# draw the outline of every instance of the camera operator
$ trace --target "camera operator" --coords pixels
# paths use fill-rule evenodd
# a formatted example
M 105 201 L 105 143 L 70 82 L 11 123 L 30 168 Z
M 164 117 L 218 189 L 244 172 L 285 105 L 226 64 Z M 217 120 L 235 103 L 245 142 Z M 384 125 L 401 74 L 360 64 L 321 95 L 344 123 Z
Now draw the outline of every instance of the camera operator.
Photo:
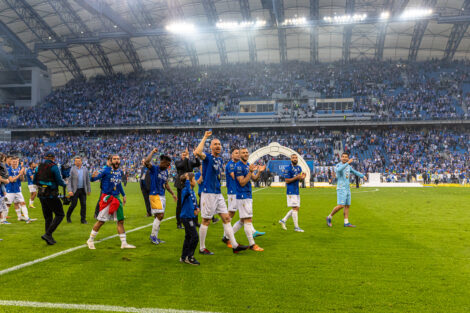
M 59 198 L 59 186 L 65 187 L 66 184 L 62 178 L 61 172 L 55 162 L 55 157 L 53 153 L 49 152 L 45 154 L 43 162 L 39 165 L 33 181 L 38 187 L 38 196 L 40 200 L 45 221 L 45 234 L 40 237 L 46 241 L 48 245 L 54 245 L 56 242 L 52 236 L 53 233 L 57 228 L 65 216 L 62 204 Z M 56 216 L 53 218 L 53 213 Z

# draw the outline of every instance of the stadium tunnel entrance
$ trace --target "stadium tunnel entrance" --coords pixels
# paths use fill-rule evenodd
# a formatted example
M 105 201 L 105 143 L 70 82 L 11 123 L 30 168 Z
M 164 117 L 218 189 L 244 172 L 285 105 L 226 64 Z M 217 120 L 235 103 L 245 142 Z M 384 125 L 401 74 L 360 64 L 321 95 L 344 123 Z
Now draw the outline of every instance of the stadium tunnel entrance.
M 270 155 L 276 157 L 280 155 L 283 155 L 290 158 L 292 154 L 297 154 L 298 158 L 298 164 L 302 169 L 302 171 L 306 173 L 305 182 L 305 187 L 310 187 L 310 182 L 311 172 L 309 167 L 303 157 L 293 149 L 283 146 L 276 142 L 273 142 L 268 145 L 257 150 L 250 154 L 248 161 L 251 164 L 255 163 L 259 159 L 266 155 Z

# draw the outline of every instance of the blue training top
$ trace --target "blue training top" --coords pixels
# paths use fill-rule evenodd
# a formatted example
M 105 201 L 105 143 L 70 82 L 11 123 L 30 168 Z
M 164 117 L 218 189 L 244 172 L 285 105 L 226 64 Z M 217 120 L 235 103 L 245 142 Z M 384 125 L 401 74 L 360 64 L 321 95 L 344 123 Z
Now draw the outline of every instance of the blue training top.
M 289 179 L 293 178 L 301 173 L 302 171 L 301 167 L 298 165 L 295 166 L 291 164 L 285 168 L 284 173 L 284 179 L 289 178 Z M 296 180 L 290 183 L 286 183 L 287 195 L 299 195 L 299 180 Z
M 236 194 L 236 183 L 235 181 L 230 174 L 233 173 L 235 174 L 235 171 L 236 163 L 231 160 L 227 163 L 227 164 L 225 168 L 226 181 L 227 185 L 227 194 L 233 195 Z
M 99 175 L 91 179 L 92 182 L 99 180 L 101 180 L 101 189 L 103 194 L 110 195 L 116 197 L 120 195 L 125 196 L 125 193 L 121 184 L 122 180 L 123 173 L 121 169 L 114 170 L 112 167 L 106 166 L 100 171 Z
M 356 175 L 362 178 L 365 176 L 361 173 L 355 170 L 347 163 L 339 163 L 335 165 L 335 170 L 337 178 L 337 190 L 350 190 L 350 174 L 351 172 Z
M 245 164 L 241 161 L 240 161 L 236 163 L 235 177 L 236 179 L 236 199 L 251 199 L 252 197 L 252 190 L 251 181 L 249 181 L 246 185 L 242 187 L 238 181 L 238 177 L 245 177 L 249 172 L 249 163 Z
M 189 218 L 191 219 L 195 217 L 194 211 L 196 210 L 197 206 L 197 201 L 195 193 L 191 187 L 190 182 L 186 179 L 185 185 L 182 191 L 181 198 L 181 205 L 182 205 L 180 217 L 183 218 Z
M 223 169 L 223 161 L 221 157 L 216 157 L 210 154 L 205 153 L 206 157 L 203 161 L 203 192 L 206 193 L 221 194 L 221 176 Z

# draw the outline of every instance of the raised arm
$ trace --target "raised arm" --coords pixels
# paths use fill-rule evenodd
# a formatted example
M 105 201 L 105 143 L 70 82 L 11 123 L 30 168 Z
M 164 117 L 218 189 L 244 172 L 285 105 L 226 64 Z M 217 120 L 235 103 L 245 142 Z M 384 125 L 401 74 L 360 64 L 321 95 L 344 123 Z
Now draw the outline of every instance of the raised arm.
M 151 168 L 152 166 L 151 161 L 154 154 L 158 152 L 158 149 L 156 148 L 154 148 L 144 160 L 145 165 L 147 168 Z
M 361 178 L 365 177 L 365 175 L 355 170 L 351 167 L 351 172 L 356 175 L 360 177 Z
M 206 142 L 208 138 L 212 135 L 212 131 L 206 131 L 201 141 L 197 147 L 194 152 L 195 152 L 196 156 L 203 160 L 207 157 L 206 156 L 203 150 Z

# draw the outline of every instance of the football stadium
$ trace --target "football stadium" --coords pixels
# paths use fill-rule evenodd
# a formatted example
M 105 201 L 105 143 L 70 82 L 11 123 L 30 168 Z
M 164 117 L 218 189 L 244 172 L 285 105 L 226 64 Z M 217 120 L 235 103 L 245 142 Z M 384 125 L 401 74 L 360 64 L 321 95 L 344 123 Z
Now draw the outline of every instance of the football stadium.
M 105 312 L 179 313 L 192 312 L 470 312 L 470 188 L 470 0 L 0 0 L 0 312 L 62 313 Z

